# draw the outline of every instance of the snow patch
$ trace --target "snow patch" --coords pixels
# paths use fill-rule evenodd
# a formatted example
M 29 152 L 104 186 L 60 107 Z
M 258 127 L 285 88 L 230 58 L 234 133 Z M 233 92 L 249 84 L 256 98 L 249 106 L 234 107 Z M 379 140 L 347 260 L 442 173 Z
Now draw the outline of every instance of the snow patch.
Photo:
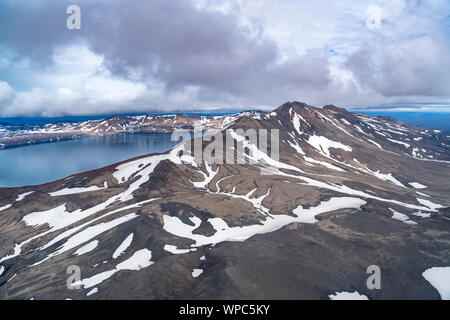
M 211 166 L 205 161 L 204 163 L 205 165 L 206 171 L 207 169 L 208 174 L 206 174 L 202 171 L 196 171 L 200 173 L 204 176 L 204 181 L 198 182 L 190 182 L 197 188 L 204 188 L 212 181 L 219 171 L 219 167 L 217 167 L 216 171 L 213 171 Z
M 68 251 L 80 245 L 105 232 L 131 220 L 138 217 L 135 213 L 131 213 L 116 219 L 89 227 L 82 231 L 76 234 L 70 238 L 62 245 L 55 251 L 42 260 L 34 264 L 33 266 L 38 265 L 51 258 L 58 255 Z
M 386 139 L 394 143 L 398 144 L 403 145 L 407 148 L 411 147 L 410 146 L 410 145 L 404 142 L 388 138 Z
M 384 174 L 379 171 L 375 172 L 374 171 L 370 171 L 371 170 L 367 168 L 371 173 L 372 174 L 378 178 L 382 180 L 389 181 L 401 187 L 405 188 L 405 186 L 394 177 L 391 173 L 387 174 Z
M 302 133 L 301 129 L 300 128 L 300 118 L 298 114 L 296 113 L 294 113 L 294 115 L 292 119 L 293 125 L 296 131 L 300 134 Z
M 367 203 L 359 198 L 341 197 L 337 197 L 323 202 L 316 207 L 311 207 L 308 209 L 304 209 L 300 206 L 294 210 L 295 217 L 284 215 L 270 215 L 267 219 L 260 222 L 260 224 L 238 227 L 229 227 L 227 223 L 220 218 L 214 218 L 208 220 L 216 230 L 215 234 L 211 236 L 206 236 L 198 234 L 194 234 L 193 231 L 198 228 L 201 222 L 199 218 L 191 219 L 195 225 L 191 226 L 182 222 L 178 217 L 163 215 L 164 224 L 163 229 L 169 233 L 179 237 L 191 239 L 196 242 L 193 246 L 196 247 L 228 241 L 244 241 L 257 234 L 262 234 L 275 231 L 287 225 L 295 222 L 312 223 L 316 222 L 315 216 L 319 214 L 336 210 L 352 208 L 357 209 Z
M 340 121 L 349 126 L 351 126 L 351 123 L 344 118 L 341 118 Z
M 127 270 L 138 271 L 151 265 L 155 262 L 151 261 L 152 254 L 151 256 L 151 251 L 147 249 L 143 249 L 134 253 L 130 258 L 119 264 L 116 267 L 117 270 Z
M 7 205 L 0 207 L 0 211 L 3 211 L 8 209 L 13 205 L 11 204 L 7 204 Z
M 318 221 L 315 217 L 320 214 L 346 208 L 351 208 L 358 209 L 366 202 L 358 198 L 346 197 L 339 198 L 331 198 L 330 200 L 322 202 L 321 204 L 315 207 L 311 207 L 307 209 L 303 209 L 303 207 L 299 206 L 292 212 L 298 217 L 295 222 L 308 223 L 314 223 Z
M 339 142 L 334 141 L 327 138 L 323 136 L 319 136 L 313 135 L 314 136 L 310 136 L 307 142 L 320 152 L 325 154 L 328 158 L 330 155 L 329 149 L 332 148 L 341 149 L 345 151 L 350 152 L 352 151 L 352 148 Z
M 93 240 L 95 241 L 90 242 L 77 250 L 74 254 L 78 256 L 82 255 L 89 252 L 93 250 L 97 247 L 99 242 L 98 240 Z
M 84 187 L 86 188 L 81 187 L 73 188 L 65 188 L 58 191 L 53 192 L 49 193 L 51 197 L 58 196 L 62 196 L 76 194 L 87 192 L 97 191 L 100 190 L 105 189 L 103 186 L 102 188 L 95 186 L 92 186 L 88 187 Z
M 332 300 L 369 300 L 367 296 L 362 294 L 359 294 L 356 290 L 352 293 L 353 292 L 344 292 L 346 291 L 341 292 L 337 292 L 334 294 L 329 295 L 329 298 Z
M 420 189 L 424 189 L 428 187 L 424 185 L 417 182 L 411 182 L 407 184 L 411 185 L 413 188 Z
M 252 160 L 256 162 L 261 162 L 266 164 L 272 167 L 285 169 L 292 170 L 303 173 L 303 171 L 296 167 L 291 165 L 289 165 L 273 159 L 268 155 L 258 149 L 256 145 L 252 144 L 242 136 L 235 132 L 234 130 L 230 129 L 229 134 L 238 142 L 243 143 L 243 147 L 249 149 L 250 155 L 245 154 L 245 156 Z
M 24 193 L 19 195 L 18 196 L 16 200 L 17 202 L 21 201 L 27 196 L 33 193 L 35 191 L 31 191 L 31 192 Z
M 416 198 L 419 203 L 429 208 L 434 211 L 437 209 L 443 208 L 443 206 L 438 204 L 436 204 L 428 200 L 417 198 Z
M 367 139 L 368 141 L 376 146 L 380 149 L 383 150 L 383 147 L 382 149 L 381 145 L 374 141 L 369 139 Z
M 431 213 L 424 213 L 420 211 L 412 213 L 413 215 L 423 218 L 427 218 L 431 217 Z
M 98 293 L 98 288 L 96 288 L 92 289 L 92 290 L 88 292 L 86 296 L 90 296 L 96 293 Z
M 417 194 L 424 197 L 430 197 L 430 196 L 421 192 L 417 191 L 416 190 L 416 194 Z
M 364 168 L 355 168 L 360 170 L 376 177 L 379 179 L 386 181 L 389 181 L 401 187 L 405 188 L 405 186 L 392 175 L 392 173 L 385 174 L 380 172 L 380 170 L 376 171 L 373 171 L 366 166 L 360 162 L 355 158 L 353 160 L 362 166 Z
M 199 276 L 203 273 L 203 269 L 193 269 L 192 275 L 194 278 Z
M 95 275 L 72 284 L 73 286 L 82 285 L 86 289 L 94 287 L 98 285 L 104 281 L 108 279 L 116 273 L 122 270 L 126 270 L 137 271 L 147 267 L 155 263 L 151 261 L 151 251 L 147 249 L 143 249 L 138 251 L 137 251 L 128 259 L 121 263 L 117 265 L 115 269 L 109 270 Z
M 169 252 L 173 254 L 185 254 L 191 252 L 196 251 L 196 248 L 184 249 L 179 249 L 175 246 L 174 245 L 170 245 L 166 244 L 164 247 L 164 250 Z
M 346 172 L 346 171 L 342 169 L 327 162 L 323 161 L 316 160 L 312 158 L 308 157 L 305 156 L 304 158 L 306 162 L 312 163 L 319 164 L 328 168 L 329 169 L 341 172 Z
M 275 171 L 271 171 L 270 174 L 278 175 L 301 180 L 305 182 L 298 184 L 313 186 L 319 188 L 331 190 L 341 193 L 364 198 L 372 199 L 384 202 L 388 202 L 405 207 L 411 209 L 429 211 L 436 211 L 423 206 L 419 206 L 411 204 L 405 203 L 395 200 L 391 199 L 387 199 L 371 195 L 362 191 L 353 189 L 348 187 L 349 186 L 334 184 L 329 184 L 325 182 L 313 179 L 308 177 L 289 174 L 279 170 Z
M 113 259 L 116 259 L 124 253 L 129 246 L 130 246 L 133 239 L 134 234 L 132 232 L 120 245 L 115 251 L 113 254 Z
M 432 267 L 432 268 L 425 270 L 422 274 L 423 277 L 438 291 L 440 295 L 442 300 L 450 300 L 450 267 Z
M 296 152 L 302 155 L 305 155 L 305 153 L 300 146 L 296 143 L 295 144 L 289 141 L 288 140 L 289 145 L 295 150 L 296 150 Z
M 413 225 L 417 225 L 417 223 L 411 220 L 410 219 L 407 215 L 401 213 L 394 210 L 390 208 L 389 209 L 393 214 L 392 219 L 397 220 L 403 222 L 407 224 Z

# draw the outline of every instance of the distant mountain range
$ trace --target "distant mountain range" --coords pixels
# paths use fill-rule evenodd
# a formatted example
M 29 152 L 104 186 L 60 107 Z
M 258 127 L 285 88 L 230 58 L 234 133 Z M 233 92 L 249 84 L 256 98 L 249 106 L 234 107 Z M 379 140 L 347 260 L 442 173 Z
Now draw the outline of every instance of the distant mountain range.
M 426 129 L 389 118 L 355 114 L 331 105 L 320 108 L 297 102 L 288 102 L 269 113 L 253 112 L 221 117 L 184 116 L 166 116 L 118 117 L 81 123 L 48 125 L 38 133 L 48 135 L 60 133 L 90 135 L 125 132 L 191 129 L 194 120 L 201 120 L 205 128 L 217 130 L 233 142 L 231 146 L 223 142 L 223 153 L 233 153 L 233 158 L 246 160 L 245 164 L 210 163 L 206 160 L 195 161 L 193 151 L 186 143 L 166 153 L 146 155 L 92 171 L 75 174 L 64 179 L 38 186 L 0 190 L 0 299 L 326 299 L 347 296 L 371 299 L 448 299 L 448 275 L 450 271 L 450 134 L 439 130 Z M 238 130 L 278 129 L 279 157 L 275 160 Z M 381 289 L 369 289 L 367 267 L 376 265 L 381 269 Z M 80 280 L 73 283 L 80 289 L 67 288 L 68 269 L 72 265 L 80 270 Z M 204 140 L 200 145 L 204 152 L 211 144 Z M 271 139 L 267 150 L 275 148 Z M 2 139 L 13 139 L 14 135 Z
M 102 135 L 108 135 L 122 133 L 157 132 L 171 132 L 175 130 L 186 130 L 193 131 L 195 121 L 201 123 L 203 130 L 220 130 L 234 122 L 237 119 L 245 115 L 256 114 L 256 110 L 255 111 L 243 112 L 232 115 L 223 115 L 219 116 L 211 115 L 183 114 L 151 115 L 129 116 L 113 116 L 105 119 L 89 120 L 78 122 L 66 122 L 48 123 L 41 125 L 13 125 L 6 123 L 0 124 L 0 148 L 23 145 L 34 143 L 49 142 L 59 140 L 76 138 L 85 136 Z

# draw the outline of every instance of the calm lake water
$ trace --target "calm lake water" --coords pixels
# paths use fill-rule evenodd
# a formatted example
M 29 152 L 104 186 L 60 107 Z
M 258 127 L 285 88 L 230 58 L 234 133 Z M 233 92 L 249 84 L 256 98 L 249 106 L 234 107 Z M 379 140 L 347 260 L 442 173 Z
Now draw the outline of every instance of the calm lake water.
M 171 133 L 143 133 L 141 134 L 125 134 L 97 137 L 88 137 L 79 139 L 48 143 L 37 144 L 14 148 L 0 150 L 0 187 L 13 187 L 39 184 L 63 178 L 75 173 L 81 172 L 102 167 L 138 156 L 156 152 L 164 152 L 170 150 L 178 143 L 171 140 Z

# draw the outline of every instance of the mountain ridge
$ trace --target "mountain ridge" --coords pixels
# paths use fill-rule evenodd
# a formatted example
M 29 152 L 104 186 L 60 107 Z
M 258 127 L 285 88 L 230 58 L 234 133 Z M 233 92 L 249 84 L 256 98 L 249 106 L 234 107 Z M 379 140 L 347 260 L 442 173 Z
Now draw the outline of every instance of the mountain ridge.
M 256 163 L 239 164 L 196 162 L 186 144 L 165 153 L 145 155 L 92 171 L 77 174 L 40 186 L 0 190 L 0 289 L 0 297 L 4 299 L 56 298 L 91 299 L 208 299 L 252 298 L 325 299 L 334 292 L 356 290 L 372 299 L 430 298 L 439 300 L 439 293 L 421 274 L 429 268 L 450 266 L 449 205 L 450 153 L 446 146 L 449 142 L 444 133 L 358 114 L 331 106 L 325 109 L 294 102 L 285 104 L 271 112 L 245 114 L 220 132 L 234 138 L 233 146 L 224 145 L 223 149 L 245 159 L 254 159 Z M 272 159 L 237 133 L 238 128 L 279 130 L 279 159 Z M 383 290 L 370 291 L 365 285 L 366 267 L 379 264 L 383 275 Z M 68 265 L 78 265 L 81 269 L 80 290 L 69 290 L 66 286 Z M 111 257 L 131 233 L 132 240 L 119 258 Z M 248 152 L 237 155 L 235 146 L 240 140 Z M 197 277 L 191 272 L 199 268 L 204 272 Z M 209 145 L 204 140 L 202 151 Z M 97 293 L 89 294 L 96 287 Z

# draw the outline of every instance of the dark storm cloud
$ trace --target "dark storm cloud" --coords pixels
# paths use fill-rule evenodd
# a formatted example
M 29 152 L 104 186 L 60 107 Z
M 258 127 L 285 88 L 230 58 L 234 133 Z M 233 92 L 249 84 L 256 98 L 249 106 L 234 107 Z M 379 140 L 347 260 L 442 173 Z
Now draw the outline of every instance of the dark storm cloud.
M 29 57 L 37 65 L 48 62 L 54 49 L 74 41 L 84 39 L 93 51 L 105 57 L 105 65 L 116 75 L 144 82 L 148 79 L 156 79 L 162 82 L 168 91 L 179 89 L 186 86 L 197 86 L 200 90 L 199 95 L 211 99 L 215 96 L 240 98 L 247 103 L 255 98 L 260 103 L 278 102 L 271 93 L 286 89 L 315 86 L 322 87 L 329 83 L 326 57 L 322 55 L 314 56 L 310 53 L 283 63 L 277 63 L 278 51 L 277 44 L 263 34 L 262 26 L 243 26 L 236 14 L 196 8 L 191 1 L 154 0 L 150 1 L 84 1 L 79 3 L 82 11 L 82 30 L 70 31 L 65 28 L 65 8 L 74 1 L 23 2 L 19 4 L 8 2 L 0 4 L 0 43 L 12 48 L 21 56 Z
M 232 0 L 218 0 L 213 3 L 227 4 L 228 10 L 212 10 L 210 0 L 207 7 L 199 5 L 204 1 L 174 0 L 44 0 L 1 0 L 0 5 L 0 100 L 0 114 L 69 114 L 76 111 L 101 113 L 211 107 L 243 107 L 276 106 L 288 100 L 302 100 L 315 105 L 334 104 L 345 106 L 362 106 L 420 99 L 446 100 L 450 95 L 450 70 L 449 39 L 442 22 L 433 18 L 448 6 L 399 1 L 395 2 L 386 1 L 383 5 L 383 22 L 380 30 L 369 30 L 364 23 L 367 4 L 356 1 L 346 3 L 301 1 L 259 2 L 246 9 Z M 66 25 L 66 7 L 74 3 L 81 7 L 81 30 L 67 30 Z M 251 14 L 260 7 L 257 19 Z M 69 50 L 77 50 L 79 54 L 70 54 Z
M 130 6 L 126 2 L 117 4 L 106 10 L 105 20 L 87 26 L 98 31 L 88 34 L 93 50 L 106 56 L 108 66 L 116 73 L 127 75 L 137 69 L 145 76 L 155 77 L 165 83 L 167 90 L 175 90 L 185 86 L 197 86 L 201 88 L 204 96 L 227 95 L 250 98 L 247 102 L 259 96 L 269 98 L 269 93 L 289 85 L 294 86 L 325 85 L 329 82 L 326 66 L 327 61 L 321 57 L 302 56 L 282 64 L 277 63 L 278 53 L 277 45 L 270 39 L 264 36 L 262 26 L 256 26 L 252 30 L 247 26 L 242 26 L 237 15 L 218 11 L 209 11 L 195 8 L 190 1 L 165 1 L 160 0 L 141 2 L 136 6 Z M 90 23 L 96 20 L 89 18 Z M 258 103 L 269 102 L 265 100 Z
M 55 47 L 68 43 L 73 41 L 73 35 L 65 28 L 67 15 L 65 13 L 68 3 L 64 1 L 48 1 L 44 2 L 34 1 L 7 1 L 0 1 L 0 44 L 8 49 L 13 49 L 19 58 L 24 57 L 30 58 L 32 62 L 38 64 L 50 62 L 52 53 Z

